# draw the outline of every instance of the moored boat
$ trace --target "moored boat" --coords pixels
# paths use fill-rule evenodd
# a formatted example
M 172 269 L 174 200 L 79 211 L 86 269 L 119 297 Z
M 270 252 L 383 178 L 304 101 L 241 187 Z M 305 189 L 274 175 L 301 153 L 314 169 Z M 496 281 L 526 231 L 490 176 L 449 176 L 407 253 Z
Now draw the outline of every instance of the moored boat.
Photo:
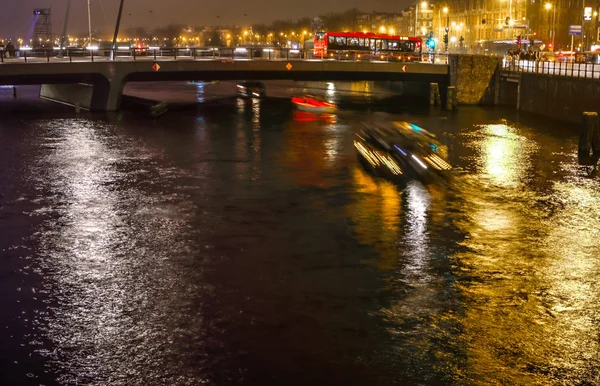
M 245 81 L 237 84 L 237 92 L 238 96 L 248 98 L 264 98 L 266 95 L 266 89 L 263 83 L 258 81 Z
M 317 97 L 312 95 L 305 95 L 303 96 L 293 97 L 292 102 L 299 110 L 311 112 L 316 113 L 332 113 L 336 111 L 337 105 L 333 103 L 328 102 L 322 98 Z

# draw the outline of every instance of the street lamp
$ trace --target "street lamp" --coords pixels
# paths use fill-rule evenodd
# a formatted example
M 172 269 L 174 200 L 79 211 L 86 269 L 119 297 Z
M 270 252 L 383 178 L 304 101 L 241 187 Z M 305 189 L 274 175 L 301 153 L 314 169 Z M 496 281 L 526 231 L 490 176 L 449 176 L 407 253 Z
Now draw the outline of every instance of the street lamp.
M 448 7 L 444 7 L 443 10 L 443 12 L 446 16 L 446 23 L 444 39 L 445 46 L 445 50 L 446 56 L 448 53 L 448 46 L 449 26 L 449 17 L 448 13 L 449 11 Z
M 111 57 L 114 61 L 115 58 L 116 42 L 118 36 L 123 7 L 124 3 L 124 0 L 121 0 L 120 3 L 117 19 L 115 30 L 112 43 Z
M 555 19 L 556 7 L 554 6 L 550 3 L 546 3 L 545 5 L 545 9 L 548 10 L 553 9 L 552 27 L 551 36 L 551 40 L 552 50 L 554 50 L 555 30 Z

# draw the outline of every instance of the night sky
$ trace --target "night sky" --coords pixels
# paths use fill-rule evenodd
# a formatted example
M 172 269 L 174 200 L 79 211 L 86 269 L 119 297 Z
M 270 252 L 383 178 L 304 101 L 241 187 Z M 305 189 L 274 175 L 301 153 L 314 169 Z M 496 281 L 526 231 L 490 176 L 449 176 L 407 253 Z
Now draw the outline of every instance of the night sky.
M 243 25 L 262 22 L 269 23 L 276 19 L 297 19 L 304 16 L 313 17 L 319 14 L 346 10 L 355 7 L 367 12 L 373 11 L 398 12 L 412 0 L 301 0 L 172 0 L 125 0 L 122 28 L 138 26 L 150 27 L 177 23 L 191 25 L 217 25 L 234 24 Z M 61 32 L 65 13 L 67 0 L 4 0 L 0 12 L 0 36 L 21 36 L 27 34 L 33 21 L 32 9 L 51 7 L 53 14 L 52 19 L 54 32 Z M 92 12 L 93 30 L 108 32 L 114 28 L 119 0 L 92 0 Z M 87 0 L 72 0 L 69 32 L 75 33 L 87 31 Z

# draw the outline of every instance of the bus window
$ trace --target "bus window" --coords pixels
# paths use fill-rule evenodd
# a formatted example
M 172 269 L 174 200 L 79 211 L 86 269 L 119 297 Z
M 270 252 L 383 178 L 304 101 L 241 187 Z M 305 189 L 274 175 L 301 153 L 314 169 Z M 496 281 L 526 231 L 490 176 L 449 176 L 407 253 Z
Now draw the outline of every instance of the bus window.
M 364 38 L 360 38 L 358 39 L 359 45 L 360 47 L 364 47 L 365 43 L 365 39 Z
M 388 41 L 386 40 L 381 40 L 381 49 L 383 50 L 387 50 L 388 48 Z
M 328 44 L 331 45 L 335 45 L 335 37 L 331 36 L 328 36 Z
M 371 51 L 375 51 L 376 49 L 376 40 L 374 39 L 370 39 L 370 49 Z
M 381 48 L 381 41 L 380 39 L 376 39 L 375 42 L 375 50 L 380 50 Z
M 346 38 L 344 37 L 336 37 L 336 44 L 339 46 L 345 46 L 346 44 Z
M 320 41 L 324 39 L 324 35 L 326 35 L 322 32 L 320 32 L 315 34 L 315 39 L 316 41 Z
M 354 37 L 350 37 L 352 38 L 348 38 L 348 46 L 350 46 L 354 47 L 358 46 L 358 38 Z

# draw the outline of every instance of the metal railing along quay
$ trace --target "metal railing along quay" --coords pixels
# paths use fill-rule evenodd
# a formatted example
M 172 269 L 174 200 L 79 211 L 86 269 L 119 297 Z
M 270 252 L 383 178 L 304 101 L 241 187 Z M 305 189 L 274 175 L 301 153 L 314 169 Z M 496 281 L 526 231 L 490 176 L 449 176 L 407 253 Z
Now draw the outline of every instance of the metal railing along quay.
M 512 73 L 534 73 L 559 76 L 576 77 L 600 79 L 600 64 L 588 63 L 580 63 L 568 61 L 551 61 L 529 60 L 508 60 L 504 59 L 501 64 L 503 72 Z
M 339 52 L 326 55 L 315 55 L 312 50 L 303 50 L 282 48 L 258 47 L 236 47 L 232 48 L 210 47 L 192 47 L 188 48 L 172 47 L 152 47 L 150 48 L 139 48 L 108 50 L 91 50 L 79 48 L 75 49 L 71 48 L 63 49 L 62 53 L 57 49 L 23 49 L 15 51 L 10 55 L 5 51 L 0 51 L 0 63 L 45 62 L 64 62 L 101 61 L 114 60 L 118 61 L 157 60 L 326 60 L 349 61 L 382 62 L 411 62 L 443 64 L 447 64 L 447 55 L 443 54 L 390 53 L 364 52 Z

